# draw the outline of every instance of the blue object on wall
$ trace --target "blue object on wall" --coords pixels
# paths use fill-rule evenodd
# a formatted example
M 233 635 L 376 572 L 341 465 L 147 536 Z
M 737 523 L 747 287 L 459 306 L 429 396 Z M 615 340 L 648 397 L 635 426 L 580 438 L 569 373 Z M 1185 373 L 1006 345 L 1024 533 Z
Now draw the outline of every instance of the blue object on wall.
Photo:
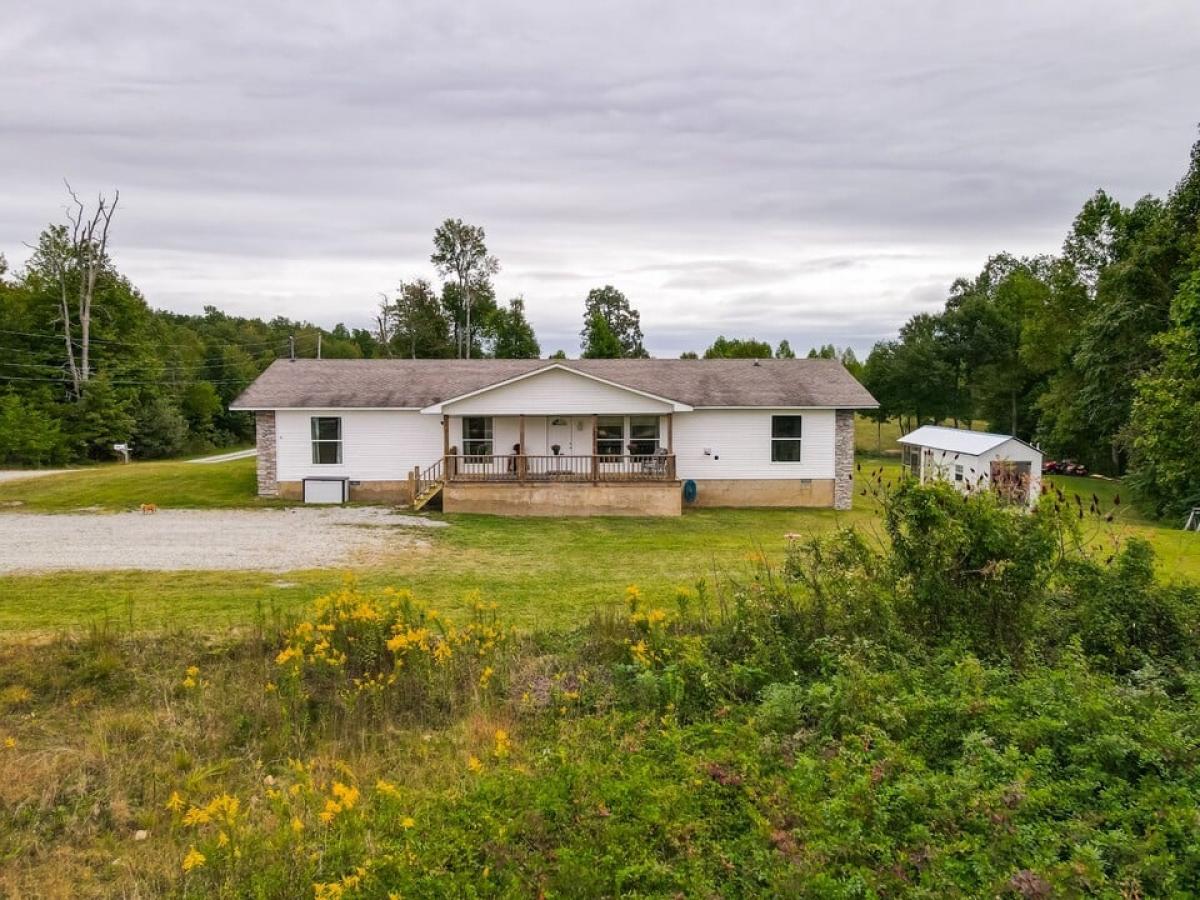
M 698 488 L 695 481 L 689 479 L 684 482 L 683 487 L 683 498 L 688 503 L 694 503 L 698 494 Z

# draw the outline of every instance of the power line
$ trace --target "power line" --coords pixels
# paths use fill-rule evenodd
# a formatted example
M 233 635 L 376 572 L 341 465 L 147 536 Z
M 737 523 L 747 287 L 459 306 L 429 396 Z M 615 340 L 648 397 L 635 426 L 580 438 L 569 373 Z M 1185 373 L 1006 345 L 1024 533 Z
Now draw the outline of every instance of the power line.
M 15 376 L 0 374 L 0 380 L 11 381 L 37 382 L 63 384 L 69 383 L 70 379 L 65 376 L 61 378 L 54 378 Z M 171 382 L 165 382 L 161 380 L 106 380 L 106 383 L 113 386 L 158 386 L 171 385 Z M 207 383 L 216 385 L 223 384 L 231 384 L 246 385 L 245 379 L 223 380 L 211 380 L 204 379 Z
M 260 341 L 240 342 L 235 339 L 219 338 L 215 336 L 211 338 L 198 337 L 200 343 L 206 344 L 210 341 L 217 340 L 242 349 L 257 347 L 278 346 L 287 340 L 286 336 Z M 135 342 L 89 337 L 89 343 L 118 345 L 130 347 L 144 347 L 148 343 L 153 343 L 157 346 L 184 347 L 193 347 L 193 344 L 176 343 L 172 344 L 162 344 L 151 339 L 146 342 Z M 35 333 L 4 329 L 0 329 L 0 334 L 8 334 L 62 342 L 64 338 L 62 334 Z M 72 338 L 73 343 L 79 343 L 79 338 Z
M 65 366 L 65 364 L 56 365 L 46 364 L 25 363 L 11 362 L 0 360 L 0 366 L 16 367 L 23 368 L 47 369 L 62 370 Z
M 221 369 L 238 367 L 245 364 L 241 362 L 193 363 L 176 363 L 165 361 L 161 363 L 163 369 L 168 372 L 192 372 L 210 369 Z M 10 348 L 0 347 L 0 355 L 10 352 L 23 352 L 33 356 L 48 357 L 52 355 L 49 351 L 44 352 L 22 351 L 16 348 Z M 0 363 L 0 365 L 22 365 L 31 366 L 37 364 Z M 43 367 L 50 365 L 43 363 Z

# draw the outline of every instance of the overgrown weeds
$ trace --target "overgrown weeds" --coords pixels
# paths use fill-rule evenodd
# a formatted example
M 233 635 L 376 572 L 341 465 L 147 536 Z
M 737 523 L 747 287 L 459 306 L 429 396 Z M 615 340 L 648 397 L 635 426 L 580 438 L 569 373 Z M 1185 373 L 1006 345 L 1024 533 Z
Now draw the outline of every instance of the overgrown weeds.
M 888 543 L 848 530 L 790 542 L 785 565 L 776 571 L 760 558 L 717 591 L 705 580 L 652 596 L 634 586 L 575 632 L 515 634 L 477 597 L 469 616 L 450 621 L 403 591 L 367 591 L 350 580 L 293 623 L 265 617 L 249 635 L 140 637 L 110 628 L 37 646 L 8 646 L 0 656 L 0 890 L 13 895 L 336 897 L 439 896 L 1165 896 L 1200 891 L 1200 698 L 1197 587 L 1155 581 L 1149 547 L 1134 541 L 1099 559 L 1082 551 L 1069 519 L 1051 510 L 1032 516 L 937 488 L 906 488 L 889 498 Z

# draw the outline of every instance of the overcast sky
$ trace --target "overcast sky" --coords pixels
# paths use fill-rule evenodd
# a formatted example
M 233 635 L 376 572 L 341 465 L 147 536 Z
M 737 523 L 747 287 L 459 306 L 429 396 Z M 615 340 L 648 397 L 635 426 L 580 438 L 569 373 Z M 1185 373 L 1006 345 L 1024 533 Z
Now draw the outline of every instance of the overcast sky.
M 590 287 L 614 283 L 640 308 L 648 346 L 657 356 L 704 348 L 716 334 L 868 348 L 914 312 L 939 306 L 953 277 L 975 274 L 991 251 L 1053 252 L 1085 197 L 1101 185 L 1125 201 L 1166 192 L 1182 174 L 1200 115 L 1200 2 L 979 2 L 781 3 L 505 2 L 309 4 L 214 0 L 198 3 L 0 0 L 0 250 L 18 267 L 42 226 L 62 216 L 65 176 L 82 192 L 122 191 L 112 248 L 117 263 L 155 306 L 191 312 L 208 303 L 241 314 L 366 324 L 379 297 L 402 279 L 433 274 L 428 260 L 433 228 L 451 215 L 483 226 L 503 269 L 496 282 L 501 298 L 523 294 L 544 350 L 577 351 L 583 297 Z

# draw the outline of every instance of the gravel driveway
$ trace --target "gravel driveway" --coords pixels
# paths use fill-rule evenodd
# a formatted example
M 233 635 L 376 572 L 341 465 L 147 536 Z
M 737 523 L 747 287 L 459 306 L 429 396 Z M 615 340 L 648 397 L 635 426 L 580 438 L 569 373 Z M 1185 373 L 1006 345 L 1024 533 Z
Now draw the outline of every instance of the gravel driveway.
M 279 510 L 161 510 L 151 515 L 84 513 L 53 515 L 0 513 L 0 573 L 60 570 L 235 570 L 283 571 L 368 564 L 388 555 L 428 546 L 427 532 L 446 523 L 371 507 L 343 508 L 328 507 Z

